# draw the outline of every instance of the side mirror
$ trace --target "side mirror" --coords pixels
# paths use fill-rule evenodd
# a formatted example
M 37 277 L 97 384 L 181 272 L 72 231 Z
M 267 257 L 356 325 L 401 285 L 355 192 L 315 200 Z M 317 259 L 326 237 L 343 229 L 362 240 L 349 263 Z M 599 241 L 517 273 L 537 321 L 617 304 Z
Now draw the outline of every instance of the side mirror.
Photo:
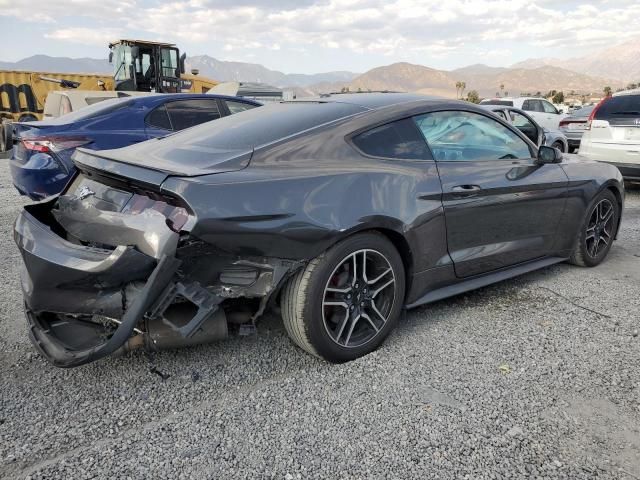
M 132 59 L 137 59 L 139 56 L 139 47 L 135 46 L 133 47 L 131 47 L 131 53 Z
M 540 165 L 547 164 L 560 163 L 563 158 L 562 152 L 555 148 L 543 145 L 539 147 L 538 152 L 537 159 L 536 163 Z
M 179 63 L 180 73 L 183 74 L 186 72 L 185 67 L 186 53 L 184 53 L 180 56 Z
M 109 54 L 108 59 L 108 63 L 110 63 L 111 65 L 113 58 L 113 54 L 112 50 Z

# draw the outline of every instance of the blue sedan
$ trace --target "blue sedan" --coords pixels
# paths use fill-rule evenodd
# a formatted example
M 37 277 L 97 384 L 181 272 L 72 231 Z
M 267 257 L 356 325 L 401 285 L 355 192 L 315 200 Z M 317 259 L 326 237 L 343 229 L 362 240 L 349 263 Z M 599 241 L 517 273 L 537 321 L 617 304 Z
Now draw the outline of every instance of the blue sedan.
M 13 154 L 10 164 L 14 185 L 20 193 L 34 200 L 40 200 L 62 191 L 75 171 L 71 156 L 77 147 L 99 150 L 120 148 L 187 128 L 259 106 L 258 102 L 242 98 L 207 94 L 163 94 L 106 100 L 64 116 L 45 121 L 14 124 Z

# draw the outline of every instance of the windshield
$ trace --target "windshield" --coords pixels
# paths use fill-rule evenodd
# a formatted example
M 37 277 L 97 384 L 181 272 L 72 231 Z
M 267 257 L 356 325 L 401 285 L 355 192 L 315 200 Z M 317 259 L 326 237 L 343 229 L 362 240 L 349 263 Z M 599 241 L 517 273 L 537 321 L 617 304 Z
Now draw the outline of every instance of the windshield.
M 572 116 L 580 117 L 585 116 L 583 117 L 587 117 L 590 115 L 594 108 L 594 106 L 586 106 L 588 107 L 583 107 L 573 112 L 572 111 Z
M 284 138 L 314 127 L 327 123 L 364 111 L 363 107 L 342 103 L 287 102 L 276 103 L 242 112 L 190 128 L 179 133 L 167 136 L 160 142 L 173 143 L 185 148 L 191 148 L 195 145 L 224 150 L 236 150 L 261 146 Z
M 617 117 L 640 117 L 640 95 L 622 95 L 612 97 L 604 101 L 596 111 L 595 115 L 595 119 L 602 119 L 606 120 Z
M 132 62 L 131 49 L 129 46 L 122 45 L 113 46 L 113 76 L 115 81 L 118 82 L 124 81 L 130 79 L 130 71 L 129 66 Z
M 479 103 L 482 105 L 493 105 L 510 106 L 514 106 L 513 101 L 505 100 L 491 99 L 489 100 L 483 100 Z
M 107 99 L 98 103 L 83 108 L 74 112 L 69 113 L 59 117 L 38 122 L 39 125 L 67 125 L 75 122 L 92 118 L 109 113 L 118 109 L 127 107 L 133 100 L 130 98 L 114 98 L 112 99 Z
M 171 77 L 175 78 L 179 76 L 175 73 L 178 67 L 178 50 L 171 48 L 161 48 L 161 55 L 162 77 Z

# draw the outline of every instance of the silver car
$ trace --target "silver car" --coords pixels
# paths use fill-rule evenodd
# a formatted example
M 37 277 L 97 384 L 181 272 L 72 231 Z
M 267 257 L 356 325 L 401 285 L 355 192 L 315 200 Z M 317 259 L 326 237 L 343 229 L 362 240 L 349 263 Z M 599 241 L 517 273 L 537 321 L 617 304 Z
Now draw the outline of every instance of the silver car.
M 626 181 L 640 182 L 640 88 L 616 93 L 602 100 L 595 108 L 582 138 L 579 153 L 588 158 L 613 164 L 617 166 Z
M 572 112 L 571 114 L 560 121 L 559 125 L 559 129 L 565 136 L 568 142 L 569 152 L 572 153 L 579 148 L 582 136 L 584 132 L 587 128 L 589 117 L 595 107 L 594 105 L 589 105 Z
M 481 106 L 489 110 L 518 129 L 538 146 L 545 145 L 556 148 L 565 153 L 569 153 L 569 145 L 567 139 L 563 133 L 557 130 L 553 131 L 542 127 L 526 112 L 518 108 L 502 105 L 491 105 L 481 104 Z

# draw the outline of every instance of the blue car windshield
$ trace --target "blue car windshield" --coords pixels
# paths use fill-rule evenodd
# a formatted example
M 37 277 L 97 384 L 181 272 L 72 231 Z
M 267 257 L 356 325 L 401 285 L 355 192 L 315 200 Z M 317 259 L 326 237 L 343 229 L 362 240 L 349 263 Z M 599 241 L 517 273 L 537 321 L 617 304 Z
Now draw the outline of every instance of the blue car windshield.
M 37 122 L 41 125 L 65 125 L 107 114 L 112 112 L 121 108 L 126 108 L 134 99 L 127 97 L 125 98 L 119 98 L 107 99 L 59 117 L 44 120 L 41 122 Z

